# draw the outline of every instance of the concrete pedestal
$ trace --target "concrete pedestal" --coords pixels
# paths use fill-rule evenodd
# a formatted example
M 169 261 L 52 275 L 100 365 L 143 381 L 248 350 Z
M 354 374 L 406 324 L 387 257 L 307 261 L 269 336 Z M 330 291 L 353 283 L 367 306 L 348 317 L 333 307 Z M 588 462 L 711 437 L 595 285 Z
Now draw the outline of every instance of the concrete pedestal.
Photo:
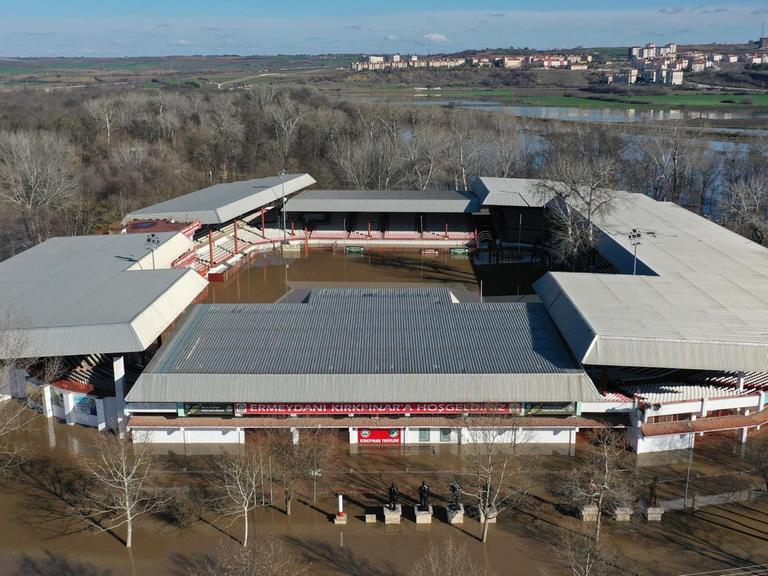
M 334 517 L 334 524 L 341 525 L 346 525 L 348 516 L 344 513 L 340 514 L 336 514 Z
M 370 524 L 375 524 L 377 520 L 377 515 L 374 513 L 366 513 L 365 516 L 365 523 Z
M 383 506 L 383 515 L 385 524 L 400 524 L 402 513 L 402 506 L 397 504 L 395 510 L 391 510 L 388 506 Z
M 420 510 L 418 506 L 415 507 L 415 520 L 417 524 L 430 524 L 432 519 L 433 511 L 433 507 L 430 505 L 427 510 Z
M 599 511 L 596 505 L 592 504 L 592 505 L 583 506 L 580 510 L 580 517 L 583 522 L 596 522 L 598 518 Z
M 464 504 L 459 504 L 459 509 L 454 509 L 449 506 L 446 510 L 447 514 L 447 519 L 449 524 L 462 524 L 464 516 Z
M 489 511 L 489 515 L 488 522 L 490 524 L 496 524 L 498 511 L 494 508 Z M 479 508 L 479 515 L 480 523 L 483 524 L 485 523 L 485 516 L 483 510 Z
M 617 522 L 626 522 L 630 521 L 633 512 L 631 508 L 625 507 L 617 507 L 614 511 L 614 516 Z
M 662 520 L 662 516 L 664 512 L 664 509 L 660 507 L 649 507 L 645 509 L 645 516 L 648 522 L 659 522 Z

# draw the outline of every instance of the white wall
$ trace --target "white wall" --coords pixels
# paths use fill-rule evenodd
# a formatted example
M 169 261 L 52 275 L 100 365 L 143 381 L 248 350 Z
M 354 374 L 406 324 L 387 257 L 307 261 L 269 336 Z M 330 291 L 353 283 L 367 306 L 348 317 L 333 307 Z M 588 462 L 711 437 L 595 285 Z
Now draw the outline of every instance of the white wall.
M 132 427 L 132 438 L 134 442 L 185 444 L 240 444 L 245 442 L 244 432 L 243 428 L 148 428 Z
M 576 433 L 575 428 L 562 429 L 532 428 L 523 428 L 518 431 L 512 430 L 502 430 L 496 431 L 493 437 L 493 442 L 504 443 L 511 443 L 515 441 L 515 435 L 517 432 L 517 442 L 521 443 L 540 444 L 570 444 L 575 443 Z M 484 432 L 472 431 L 466 428 L 461 428 L 461 444 L 469 444 L 478 442 L 491 441 L 491 436 L 486 435 L 490 432 Z
M 638 431 L 630 437 L 630 442 L 634 451 L 639 454 L 675 450 L 683 450 L 691 448 L 695 445 L 695 434 L 688 433 L 659 436 L 646 437 L 642 435 L 642 432 Z
M 455 429 L 451 429 L 450 440 L 443 442 L 441 440 L 440 428 L 423 428 L 424 429 L 429 430 L 429 440 L 422 442 L 420 439 L 420 432 L 422 428 L 406 428 L 404 432 L 404 444 L 437 444 L 441 443 L 446 444 L 452 443 L 454 444 L 458 443 L 459 437 L 459 430 Z

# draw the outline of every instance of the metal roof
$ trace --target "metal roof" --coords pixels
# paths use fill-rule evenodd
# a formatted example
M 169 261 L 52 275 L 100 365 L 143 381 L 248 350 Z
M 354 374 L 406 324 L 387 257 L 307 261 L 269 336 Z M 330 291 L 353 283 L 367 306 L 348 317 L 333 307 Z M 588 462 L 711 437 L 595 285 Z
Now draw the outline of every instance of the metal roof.
M 543 305 L 514 303 L 453 303 L 448 290 L 410 289 L 326 289 L 313 292 L 307 303 L 197 305 L 143 373 L 127 397 L 130 402 L 159 402 L 188 401 L 203 402 L 480 401 L 562 402 L 602 400 L 593 384 L 564 346 Z
M 642 195 L 618 192 L 619 197 L 611 212 L 598 219 L 598 250 L 622 275 L 548 273 L 533 286 L 574 353 L 584 364 L 718 370 L 768 371 L 768 250 L 726 229 L 672 203 L 659 202 Z M 638 251 L 638 276 L 631 276 L 633 257 L 628 234 L 635 227 L 643 233 Z
M 283 180 L 278 176 L 215 185 L 147 207 L 131 212 L 124 218 L 124 222 L 140 219 L 166 219 L 190 222 L 198 219 L 205 224 L 220 224 L 254 211 L 283 197 L 294 193 L 316 183 L 309 174 L 288 174 Z
M 173 322 L 204 288 L 208 283 L 192 270 L 167 269 L 172 261 L 194 245 L 190 239 L 179 233 L 159 233 L 160 244 L 154 252 L 155 270 L 152 269 L 152 254 L 146 250 L 146 235 L 110 235 L 54 238 L 0 263 L 0 358 L 38 357 L 143 351 Z
M 526 207 L 541 208 L 551 199 L 551 195 L 538 189 L 537 185 L 541 180 L 492 177 L 476 177 L 472 183 L 472 187 L 480 200 L 483 206 L 518 207 Z
M 473 213 L 479 211 L 481 204 L 472 191 L 436 190 L 425 191 L 411 190 L 306 190 L 289 199 L 286 204 L 286 211 L 318 213 L 329 212 L 416 213 Z

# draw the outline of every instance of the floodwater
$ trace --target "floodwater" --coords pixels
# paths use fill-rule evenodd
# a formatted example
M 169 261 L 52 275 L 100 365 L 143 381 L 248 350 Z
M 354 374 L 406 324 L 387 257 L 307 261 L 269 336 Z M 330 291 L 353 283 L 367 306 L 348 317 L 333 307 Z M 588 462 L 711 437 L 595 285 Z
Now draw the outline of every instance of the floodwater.
M 562 539 L 563 530 L 578 528 L 579 523 L 557 506 L 557 498 L 550 490 L 553 474 L 563 478 L 579 455 L 548 451 L 538 459 L 543 475 L 523 509 L 506 512 L 491 529 L 486 546 L 477 541 L 482 525 L 468 516 L 463 525 L 449 526 L 443 518 L 450 474 L 462 464 L 458 446 L 365 448 L 354 452 L 339 443 L 334 469 L 327 474 L 336 478 L 321 485 L 317 502 L 312 502 L 309 489 L 303 487 L 288 518 L 276 492 L 276 505 L 259 509 L 251 516 L 254 535 L 269 533 L 282 537 L 311 563 L 309 574 L 324 576 L 341 575 L 404 576 L 430 543 L 442 544 L 450 538 L 455 545 L 465 546 L 478 563 L 493 568 L 499 576 L 536 576 L 562 573 L 554 564 L 552 547 Z M 66 466 L 76 461 L 71 454 L 85 455 L 94 430 L 47 421 L 26 436 L 35 462 L 1 486 L 0 498 L 0 575 L 57 575 L 61 574 L 108 575 L 184 575 L 223 542 L 240 537 L 242 526 L 207 514 L 189 528 L 177 529 L 152 516 L 144 517 L 134 529 L 134 549 L 129 553 L 115 535 L 89 532 L 63 515 L 57 503 L 66 492 Z M 768 500 L 710 507 L 696 513 L 668 512 L 660 525 L 650 525 L 638 519 L 625 527 L 607 519 L 604 528 L 608 545 L 633 562 L 642 574 L 679 574 L 768 562 Z M 696 490 L 703 489 L 702 475 L 716 475 L 745 467 L 733 438 L 705 439 L 694 455 L 690 467 Z M 646 457 L 641 473 L 644 481 L 658 476 L 662 500 L 680 494 L 688 466 L 688 453 L 684 451 Z M 364 513 L 382 504 L 390 481 L 397 481 L 406 510 L 401 526 L 363 523 Z M 416 487 L 423 479 L 431 486 L 436 513 L 431 525 L 415 525 L 409 508 L 416 500 Z M 199 460 L 175 456 L 166 464 L 177 485 L 186 485 L 201 475 Z M 329 518 L 336 510 L 335 492 L 342 491 L 349 520 L 346 526 L 334 526 Z
M 445 250 L 436 255 L 424 255 L 417 249 L 389 248 L 366 248 L 365 254 L 345 254 L 344 249 L 313 248 L 294 253 L 268 252 L 255 254 L 238 269 L 230 272 L 225 281 L 210 284 L 204 297 L 209 303 L 273 302 L 282 297 L 292 288 L 388 286 L 394 287 L 451 285 L 477 292 L 477 282 L 470 259 L 466 256 L 454 257 Z
M 412 106 L 436 106 L 505 113 L 524 118 L 547 120 L 590 122 L 623 123 L 637 123 L 675 121 L 715 121 L 720 122 L 754 120 L 768 120 L 768 110 L 763 109 L 711 110 L 681 108 L 677 109 L 661 108 L 657 109 L 651 108 L 574 107 L 564 106 L 538 106 L 506 104 L 489 100 L 447 99 L 440 98 L 392 99 L 376 97 L 358 99 L 366 101 L 383 101 Z

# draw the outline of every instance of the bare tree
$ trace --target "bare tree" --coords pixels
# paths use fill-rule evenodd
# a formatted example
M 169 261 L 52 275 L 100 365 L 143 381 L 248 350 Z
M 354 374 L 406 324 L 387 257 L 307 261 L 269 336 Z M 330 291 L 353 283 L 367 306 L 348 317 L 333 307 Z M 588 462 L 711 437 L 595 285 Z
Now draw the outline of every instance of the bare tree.
M 444 161 L 448 172 L 452 175 L 455 190 L 468 190 L 469 184 L 469 176 L 476 173 L 484 146 L 473 120 L 469 115 L 462 113 L 454 113 L 450 119 L 448 144 L 446 148 Z
M 417 190 L 426 190 L 432 187 L 440 171 L 440 162 L 445 152 L 446 140 L 444 131 L 439 127 L 436 116 L 433 110 L 417 109 L 410 109 L 409 114 L 408 132 L 404 138 L 404 145 L 407 167 L 410 174 L 410 179 Z
M 560 534 L 559 533 L 555 544 L 550 545 L 553 554 L 560 564 L 573 576 L 617 576 L 621 574 L 628 574 L 625 562 L 621 569 L 617 568 L 618 562 L 612 553 L 607 550 L 605 546 L 590 535 L 579 531 L 566 530 Z
M 580 506 L 594 505 L 598 512 L 593 539 L 599 543 L 601 534 L 601 519 L 603 513 L 610 513 L 619 507 L 634 507 L 638 496 L 638 479 L 622 437 L 611 429 L 599 429 L 593 433 L 583 462 L 575 467 L 566 484 L 566 491 L 572 503 Z
M 640 189 L 634 190 L 646 194 L 657 200 L 679 202 L 685 188 L 688 172 L 688 159 L 697 140 L 696 135 L 689 135 L 685 126 L 678 122 L 673 122 L 651 134 L 645 133 L 632 139 L 633 150 L 631 156 L 636 164 L 642 167 L 642 175 L 638 184 Z
M 494 572 L 472 558 L 467 549 L 466 545 L 460 545 L 450 537 L 439 544 L 431 540 L 427 549 L 421 558 L 416 561 L 409 572 L 409 576 L 494 576 Z
M 493 173 L 500 177 L 508 178 L 513 176 L 523 148 L 522 136 L 517 121 L 514 116 L 501 113 L 495 116 L 493 121 L 491 134 Z
M 35 428 L 40 417 L 39 410 L 42 406 L 42 394 L 43 386 L 55 380 L 60 373 L 61 365 L 59 358 L 39 359 L 20 358 L 24 353 L 26 338 L 23 331 L 9 329 L 17 324 L 10 313 L 2 320 L 7 330 L 0 326 L 0 365 L 0 474 L 9 474 L 17 470 L 25 460 L 29 452 L 29 444 L 19 437 L 21 433 L 30 431 Z M 26 384 L 26 378 L 30 378 L 35 385 L 36 390 Z M 24 381 L 24 390 L 20 387 L 22 377 Z
M 536 182 L 537 192 L 549 203 L 547 207 L 551 228 L 550 248 L 557 260 L 576 266 L 580 257 L 588 253 L 595 245 L 595 219 L 609 212 L 619 195 L 614 189 L 618 167 L 617 152 L 605 152 L 599 144 L 583 141 L 591 135 L 579 132 L 576 139 L 569 139 L 573 146 L 557 144 L 550 147 L 544 172 L 545 179 Z M 580 147 L 576 149 L 576 142 L 580 142 Z
M 100 433 L 94 440 L 91 447 L 92 454 L 84 459 L 83 464 L 91 480 L 91 490 L 83 500 L 85 508 L 82 512 L 83 518 L 97 529 L 113 533 L 124 526 L 126 533 L 125 544 L 128 549 L 132 546 L 133 527 L 138 518 L 145 514 L 159 509 L 165 501 L 150 491 L 147 485 L 152 476 L 152 461 L 149 451 L 150 444 L 135 435 L 133 444 L 127 437 L 121 437 L 106 433 Z
M 316 481 L 317 475 L 313 472 L 326 470 L 332 444 L 331 440 L 327 433 L 319 429 L 301 431 L 298 443 L 294 443 L 292 433 L 286 430 L 274 430 L 266 433 L 264 438 L 267 451 L 271 456 L 273 465 L 272 472 L 272 480 L 281 486 L 287 515 L 291 516 L 291 506 L 294 498 L 301 484 Z
M 264 505 L 264 500 L 262 492 L 262 481 L 264 473 L 263 462 L 263 455 L 259 447 L 246 443 L 237 453 L 224 455 L 217 462 L 223 495 L 221 499 L 223 506 L 219 509 L 222 516 L 228 516 L 234 519 L 242 519 L 244 527 L 242 543 L 243 547 L 248 546 L 249 536 L 249 516 L 252 510 Z
M 303 117 L 303 110 L 294 100 L 288 97 L 283 97 L 275 101 L 271 108 L 270 114 L 272 122 L 280 156 L 280 165 L 283 169 L 286 167 L 291 148 L 296 137 L 297 132 L 297 128 Z
M 28 243 L 35 244 L 47 239 L 47 231 L 44 225 L 47 216 L 64 207 L 71 201 L 78 186 L 78 181 L 73 169 L 75 154 L 69 143 L 59 135 L 48 132 L 8 132 L 0 134 L 0 200 L 16 210 L 23 223 Z
M 111 96 L 102 96 L 85 102 L 84 109 L 97 126 L 97 129 L 105 134 L 106 144 L 108 150 L 111 144 L 112 135 L 119 125 L 123 114 L 121 107 L 121 101 Z
M 531 453 L 527 442 L 530 436 L 523 428 L 525 419 L 511 416 L 490 416 L 465 417 L 464 425 L 467 435 L 466 442 L 462 442 L 462 456 L 465 466 L 469 470 L 467 479 L 459 482 L 462 493 L 474 500 L 481 515 L 483 526 L 481 541 L 485 543 L 487 539 L 490 520 L 496 517 L 506 509 L 520 505 L 528 495 L 537 473 L 535 457 Z
M 256 540 L 252 545 L 245 547 L 229 542 L 223 543 L 217 553 L 206 560 L 201 566 L 197 566 L 189 571 L 189 576 L 298 576 L 308 572 L 309 567 L 297 551 L 275 536 L 267 535 Z
M 759 243 L 764 244 L 768 241 L 768 175 L 758 175 L 730 184 L 726 189 L 720 207 L 726 224 L 735 231 Z

